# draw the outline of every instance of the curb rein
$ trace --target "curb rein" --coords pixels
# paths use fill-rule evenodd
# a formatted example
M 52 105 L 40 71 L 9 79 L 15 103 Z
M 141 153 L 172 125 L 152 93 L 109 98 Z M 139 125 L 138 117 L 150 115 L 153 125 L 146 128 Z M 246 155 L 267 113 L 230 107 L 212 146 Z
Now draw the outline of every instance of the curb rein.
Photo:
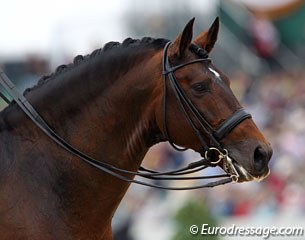
M 236 127 L 240 123 L 247 118 L 251 118 L 250 114 L 241 109 L 237 111 L 225 121 L 215 130 L 212 127 L 190 100 L 185 94 L 175 76 L 174 72 L 178 69 L 191 64 L 199 62 L 212 61 L 208 57 L 197 59 L 171 68 L 168 60 L 167 51 L 171 43 L 169 41 L 165 46 L 162 60 L 163 72 L 162 72 L 164 83 L 163 110 L 163 123 L 165 135 L 169 142 L 176 150 L 183 151 L 187 149 L 176 147 L 170 137 L 167 125 L 166 108 L 167 88 L 166 80 L 169 79 L 170 85 L 185 116 L 188 122 L 196 134 L 202 146 L 201 155 L 205 157 L 198 161 L 193 162 L 184 167 L 173 171 L 159 172 L 148 169 L 141 166 L 137 172 L 130 171 L 116 167 L 110 164 L 96 160 L 72 146 L 59 136 L 45 121 L 21 93 L 16 88 L 4 72 L 0 68 L 0 84 L 4 87 L 7 92 L 29 118 L 49 137 L 60 146 L 64 149 L 82 160 L 88 164 L 121 180 L 128 182 L 155 188 L 169 190 L 188 190 L 212 187 L 232 182 L 238 182 L 239 175 L 227 150 L 222 148 L 219 142 L 222 138 Z M 194 180 L 222 178 L 213 182 L 189 187 L 170 187 L 154 184 L 139 180 L 126 177 L 124 174 L 131 175 L 154 180 Z M 221 161 L 226 174 L 219 175 L 188 177 L 185 175 L 201 171 L 209 167 L 217 166 Z M 207 146 L 201 133 L 195 124 L 193 119 L 195 119 L 201 128 L 209 138 L 212 144 L 212 148 Z M 212 151 L 218 155 L 218 159 L 214 161 L 209 160 L 209 155 Z M 9 104 L 11 102 L 4 94 L 0 92 L 0 97 Z M 200 51 L 201 49 L 195 46 L 195 50 Z M 193 118 L 189 117 L 190 112 Z

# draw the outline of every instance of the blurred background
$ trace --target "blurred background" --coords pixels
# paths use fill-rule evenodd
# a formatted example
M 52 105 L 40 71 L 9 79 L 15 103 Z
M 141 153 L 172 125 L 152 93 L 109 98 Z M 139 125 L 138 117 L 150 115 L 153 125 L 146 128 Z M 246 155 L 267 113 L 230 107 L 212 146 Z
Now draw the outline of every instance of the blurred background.
M 283 227 L 305 226 L 305 63 L 305 0 L 187 0 L 152 0 L 148 1 L 138 0 L 90 0 L 78 3 L 74 1 L 0 0 L 1 5 L 0 24 L 0 65 L 21 91 L 32 85 L 43 75 L 52 72 L 58 65 L 69 63 L 78 54 L 85 55 L 111 41 L 123 41 L 126 37 L 139 38 L 146 36 L 174 39 L 190 18 L 196 17 L 194 36 L 209 26 L 216 16 L 220 16 L 221 27 L 218 41 L 212 55 L 214 63 L 229 76 L 233 90 L 248 111 L 252 113 L 255 120 L 273 146 L 274 154 L 271 163 L 271 175 L 265 180 L 259 183 L 231 184 L 210 189 L 197 190 L 186 192 L 161 191 L 138 186 L 131 186 L 114 217 L 113 225 L 115 240 L 155 240 L 202 239 L 201 235 L 190 237 L 189 227 L 194 224 L 208 223 L 212 226 L 230 226 L 234 224 L 238 226 L 264 227 L 268 226 Z M 174 169 L 200 157 L 193 152 L 188 151 L 182 154 L 174 151 L 166 144 L 159 144 L 151 149 L 144 161 L 145 166 L 161 170 Z M 244 239 L 246 237 L 211 236 L 203 239 Z M 280 239 L 305 239 L 305 235 L 301 237 L 280 237 Z M 251 237 L 246 239 L 262 239 L 262 237 Z M 1 101 L 1 108 L 6 106 Z M 169 185 L 180 185 L 175 182 Z

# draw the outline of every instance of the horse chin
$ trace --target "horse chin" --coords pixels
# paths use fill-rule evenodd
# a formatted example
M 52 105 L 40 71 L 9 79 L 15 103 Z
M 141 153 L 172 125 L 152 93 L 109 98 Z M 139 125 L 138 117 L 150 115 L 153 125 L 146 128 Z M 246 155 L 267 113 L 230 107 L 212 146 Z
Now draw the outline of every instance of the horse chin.
M 235 160 L 233 163 L 239 175 L 238 181 L 236 182 L 246 182 L 253 181 L 260 182 L 269 176 L 270 172 L 270 168 L 268 171 L 268 172 L 260 176 L 254 176 L 248 171 L 238 163 Z

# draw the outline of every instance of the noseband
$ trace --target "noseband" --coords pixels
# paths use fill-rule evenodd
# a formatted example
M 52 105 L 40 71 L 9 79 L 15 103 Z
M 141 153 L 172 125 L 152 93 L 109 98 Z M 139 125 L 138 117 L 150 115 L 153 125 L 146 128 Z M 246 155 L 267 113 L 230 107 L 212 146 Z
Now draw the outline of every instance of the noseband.
M 119 179 L 130 183 L 134 183 L 155 188 L 170 190 L 187 190 L 212 187 L 228 183 L 233 181 L 237 181 L 239 176 L 229 155 L 227 150 L 221 147 L 220 140 L 222 139 L 242 121 L 252 116 L 243 110 L 239 110 L 225 121 L 215 130 L 213 128 L 185 94 L 176 78 L 174 74 L 176 70 L 185 66 L 199 62 L 210 61 L 208 58 L 201 58 L 173 67 L 170 66 L 167 55 L 167 52 L 170 42 L 165 45 L 162 63 L 163 67 L 164 90 L 163 103 L 163 114 L 165 134 L 170 143 L 177 150 L 186 150 L 176 147 L 170 137 L 167 125 L 167 119 L 166 115 L 167 108 L 166 104 L 167 94 L 167 85 L 166 79 L 170 79 L 170 84 L 182 110 L 188 122 L 196 134 L 202 146 L 202 150 L 201 154 L 204 158 L 179 169 L 165 172 L 158 172 L 141 167 L 137 172 L 130 171 L 116 167 L 112 165 L 95 159 L 75 148 L 63 139 L 55 132 L 51 128 L 21 93 L 16 88 L 4 72 L 0 68 L 0 83 L 25 114 L 49 137 L 61 147 L 75 156 L 81 159 L 88 164 Z M 216 181 L 189 187 L 168 187 L 149 183 L 131 178 L 134 176 L 155 180 L 194 180 L 218 178 L 224 178 Z M 191 177 L 186 175 L 204 170 L 210 166 L 217 166 L 222 160 L 223 168 L 228 173 L 220 175 Z M 200 129 L 203 131 L 206 136 L 210 139 L 212 145 L 210 147 L 205 141 Z M 210 152 L 214 152 L 218 154 L 218 159 L 212 161 L 209 157 Z M 10 100 L 6 98 L 4 94 L 0 92 L 0 96 L 9 104 Z M 199 124 L 200 130 L 195 126 L 195 121 Z M 133 176 L 130 178 L 125 176 L 126 174 Z

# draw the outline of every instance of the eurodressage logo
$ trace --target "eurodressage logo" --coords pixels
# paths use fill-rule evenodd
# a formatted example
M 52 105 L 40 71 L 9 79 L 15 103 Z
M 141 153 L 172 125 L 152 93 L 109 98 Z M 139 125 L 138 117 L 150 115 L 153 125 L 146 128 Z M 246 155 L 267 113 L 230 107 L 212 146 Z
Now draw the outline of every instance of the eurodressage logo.
M 222 236 L 238 236 L 247 237 L 256 236 L 263 237 L 263 239 L 268 239 L 273 236 L 280 236 L 284 237 L 291 236 L 305 236 L 305 229 L 301 227 L 283 227 L 279 228 L 273 227 L 247 227 L 237 226 L 234 224 L 230 227 L 211 227 L 207 224 L 203 224 L 200 226 L 192 225 L 189 230 L 192 235 L 196 235 L 200 234 L 203 236 L 213 236 L 217 235 Z

